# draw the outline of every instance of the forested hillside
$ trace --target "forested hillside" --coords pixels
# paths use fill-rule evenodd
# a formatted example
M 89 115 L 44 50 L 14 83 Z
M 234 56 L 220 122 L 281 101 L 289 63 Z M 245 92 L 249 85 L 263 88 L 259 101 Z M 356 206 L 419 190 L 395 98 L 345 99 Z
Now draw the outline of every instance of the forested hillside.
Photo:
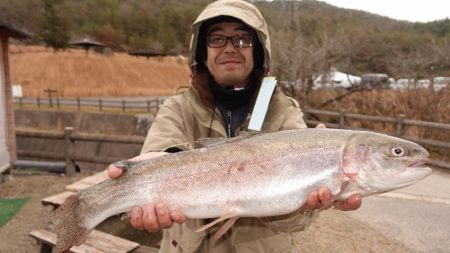
M 331 67 L 355 75 L 370 72 L 385 73 L 394 78 L 414 78 L 415 80 L 440 76 L 450 76 L 450 19 L 426 23 L 413 23 L 395 20 L 365 12 L 338 8 L 319 1 L 304 0 L 300 1 L 254 1 L 268 21 L 272 43 L 273 62 L 272 71 L 280 80 L 294 81 L 300 80 L 308 90 L 314 76 L 329 71 Z M 69 41 L 87 36 L 102 42 L 115 51 L 125 51 L 147 48 L 167 54 L 187 54 L 191 23 L 206 4 L 213 1 L 200 0 L 37 0 L 0 0 L 1 19 L 33 34 L 33 39 L 28 43 L 51 46 L 59 50 L 67 47 Z

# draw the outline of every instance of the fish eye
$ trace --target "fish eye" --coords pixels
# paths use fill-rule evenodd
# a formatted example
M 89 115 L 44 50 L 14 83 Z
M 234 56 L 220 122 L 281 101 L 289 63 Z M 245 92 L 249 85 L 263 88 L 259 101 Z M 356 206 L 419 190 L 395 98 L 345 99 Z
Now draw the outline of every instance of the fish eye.
M 391 154 L 394 156 L 403 156 L 405 154 L 405 150 L 400 146 L 395 146 L 391 148 Z

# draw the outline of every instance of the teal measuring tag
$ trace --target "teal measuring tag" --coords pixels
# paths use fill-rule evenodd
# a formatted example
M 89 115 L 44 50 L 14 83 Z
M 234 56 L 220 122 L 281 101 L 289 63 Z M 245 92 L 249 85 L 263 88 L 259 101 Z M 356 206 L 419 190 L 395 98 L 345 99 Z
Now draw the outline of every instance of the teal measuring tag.
M 269 103 L 275 88 L 277 82 L 275 77 L 265 77 L 263 80 L 252 114 L 249 125 L 248 129 L 258 131 L 260 131 L 266 115 L 268 109 Z

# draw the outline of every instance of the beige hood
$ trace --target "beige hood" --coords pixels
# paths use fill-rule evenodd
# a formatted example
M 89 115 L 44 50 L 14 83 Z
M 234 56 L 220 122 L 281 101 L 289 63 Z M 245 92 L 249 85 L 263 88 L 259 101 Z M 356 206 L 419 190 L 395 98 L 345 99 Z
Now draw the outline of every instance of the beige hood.
M 206 20 L 220 16 L 230 16 L 239 19 L 250 27 L 255 30 L 264 49 L 264 68 L 269 71 L 271 60 L 270 41 L 267 26 L 265 20 L 257 8 L 251 3 L 241 0 L 218 0 L 208 5 L 198 17 L 192 25 L 192 35 L 190 45 L 189 67 L 197 64 L 195 60 L 196 54 L 197 42 L 200 28 L 202 23 Z

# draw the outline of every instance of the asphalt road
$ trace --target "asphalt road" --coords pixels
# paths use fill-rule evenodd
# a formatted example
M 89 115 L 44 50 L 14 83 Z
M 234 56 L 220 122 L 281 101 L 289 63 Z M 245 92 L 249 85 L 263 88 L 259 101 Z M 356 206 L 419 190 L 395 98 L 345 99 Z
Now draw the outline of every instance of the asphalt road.
M 433 174 L 414 185 L 388 193 L 364 198 L 362 206 L 358 210 L 344 213 L 367 224 L 386 236 L 402 243 L 413 252 L 432 252 L 436 253 L 445 252 L 450 252 L 450 170 L 433 169 Z

